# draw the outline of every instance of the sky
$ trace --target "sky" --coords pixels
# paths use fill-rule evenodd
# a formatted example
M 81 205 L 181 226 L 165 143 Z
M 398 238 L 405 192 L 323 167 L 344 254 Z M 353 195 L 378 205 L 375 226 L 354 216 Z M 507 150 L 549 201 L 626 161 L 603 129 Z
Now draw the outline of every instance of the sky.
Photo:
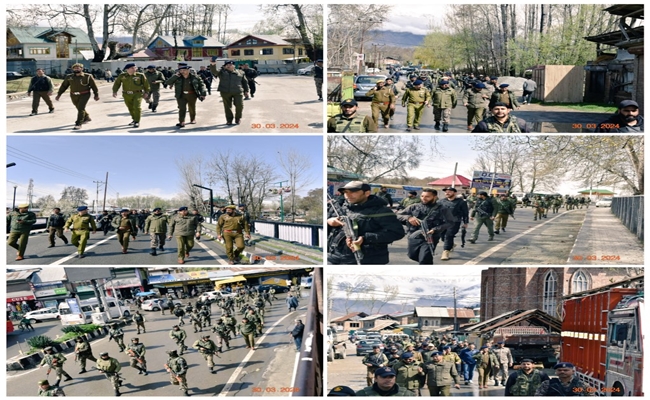
M 394 266 L 375 266 L 371 267 L 363 266 L 356 266 L 353 271 L 349 271 L 349 267 L 328 266 L 328 274 L 335 275 L 344 275 L 348 274 L 357 275 L 361 275 L 366 274 L 371 275 L 394 276 L 443 276 L 447 277 L 460 276 L 480 276 L 481 272 L 489 268 L 485 266 L 458 266 L 450 269 L 442 268 L 427 269 L 420 266 L 401 266 L 397 268 Z
M 7 136 L 7 163 L 15 162 L 17 166 L 6 168 L 6 205 L 11 206 L 13 199 L 13 186 L 17 184 L 16 195 L 16 204 L 26 201 L 29 178 L 34 179 L 34 201 L 38 198 L 49 194 L 58 200 L 64 188 L 70 186 L 85 188 L 89 195 L 89 204 L 96 198 L 97 186 L 93 181 L 104 181 L 109 171 L 107 198 L 111 198 L 138 195 L 153 195 L 169 199 L 181 192 L 181 184 L 175 161 L 179 157 L 190 159 L 200 155 L 208 159 L 218 151 L 230 151 L 234 154 L 251 154 L 273 165 L 277 165 L 278 151 L 298 150 L 312 161 L 308 174 L 313 178 L 306 188 L 297 193 L 303 197 L 309 190 L 323 187 L 323 139 L 319 136 L 269 136 L 262 136 L 103 136 Z M 26 161 L 29 156 L 51 163 L 49 167 Z M 287 179 L 285 174 L 278 165 L 278 181 Z M 220 188 L 214 187 L 216 195 L 223 192 Z M 101 185 L 99 198 L 103 196 L 103 185 Z
M 411 4 L 401 5 L 394 7 L 381 26 L 381 30 L 387 31 L 404 32 L 408 32 L 419 35 L 425 35 L 429 33 L 431 22 L 435 24 L 440 24 L 446 13 L 446 5 L 437 5 L 435 8 L 435 14 L 430 14 L 426 12 L 433 9 L 428 9 L 421 4 L 415 5 Z

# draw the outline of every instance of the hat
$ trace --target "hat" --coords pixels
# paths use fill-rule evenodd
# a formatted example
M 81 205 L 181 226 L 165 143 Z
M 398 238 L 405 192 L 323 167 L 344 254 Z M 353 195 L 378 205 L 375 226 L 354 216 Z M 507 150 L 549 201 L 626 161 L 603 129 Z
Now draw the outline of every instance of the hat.
M 176 324 L 177 325 L 173 325 L 172 328 L 176 328 L 180 326 Z
M 411 352 L 406 352 L 401 355 L 401 358 L 406 359 L 411 358 L 415 355 Z
M 130 210 L 125 208 L 123 209 L 122 210 L 121 208 L 120 213 L 125 212 L 130 212 Z
M 188 210 L 188 207 L 184 206 L 182 207 L 181 207 L 177 210 L 180 211 L 184 211 Z
M 509 195 L 507 193 L 503 193 L 499 196 L 506 197 Z
M 481 349 L 486 349 L 489 347 L 485 345 L 483 345 L 483 347 L 482 345 L 480 349 L 483 350 Z
M 414 82 L 412 83 L 415 85 L 420 85 L 424 82 L 422 80 L 418 79 Z
M 134 337 L 130 340 L 133 341 L 138 340 L 139 342 L 139 338 L 138 337 Z
M 563 362 L 556 364 L 553 368 L 553 369 L 564 368 L 575 368 L 574 365 L 568 362 Z
M 623 108 L 632 106 L 638 108 L 640 108 L 639 107 L 638 103 L 632 100 L 624 100 L 619 103 L 618 109 L 623 109 Z
M 394 376 L 398 375 L 394 372 L 396 371 L 389 367 L 381 367 L 383 368 L 378 368 L 375 372 L 375 376 L 383 377 L 390 376 L 390 375 Z
M 452 348 L 449 346 L 444 346 L 443 345 L 442 350 L 449 350 Z
M 225 61 L 224 63 L 224 67 L 226 65 L 233 65 L 235 64 L 234 61 Z
M 359 105 L 355 99 L 346 99 L 342 101 L 341 100 L 340 106 L 348 105 L 357 106 Z
M 519 362 L 522 363 L 526 362 L 533 363 L 535 362 L 532 359 L 526 358 L 524 359 L 523 359 Z
M 480 89 L 484 89 L 486 88 L 485 84 L 478 82 L 473 84 L 474 87 Z
M 497 102 L 492 105 L 492 108 L 499 107 L 507 107 L 507 105 L 505 103 L 501 102 Z
M 321 59 L 317 59 L 316 62 L 323 62 L 323 60 Z
M 86 206 L 81 206 L 77 208 L 77 211 L 84 211 L 88 209 L 88 207 Z
M 166 352 L 168 355 L 173 356 L 178 356 L 177 350 L 170 350 Z
M 154 65 L 151 65 L 147 66 L 147 69 L 154 69 L 157 67 Z
M 429 343 L 427 346 L 427 347 L 431 347 L 435 348 L 435 345 L 433 343 Z
M 189 65 L 186 63 L 178 63 L 177 65 L 179 69 L 184 68 L 182 67 L 186 67 Z
M 353 191 L 358 190 L 367 191 L 371 190 L 370 186 L 366 183 L 359 181 L 351 181 L 339 189 L 339 191 L 346 190 L 351 190 Z
M 73 70 L 76 66 L 77 67 L 84 69 L 84 65 L 80 63 L 76 63 L 72 65 L 71 67 Z
M 134 63 L 129 63 L 125 65 L 124 69 L 128 69 L 136 66 L 136 64 Z
M 432 357 L 437 355 L 438 356 L 442 356 L 442 353 L 438 351 L 434 351 L 436 352 L 432 352 L 431 355 Z
M 160 211 L 161 211 L 163 210 L 159 207 L 157 207 L 153 209 L 153 212 Z
M 500 341 L 496 343 L 499 344 L 497 345 L 504 344 L 504 342 L 502 341 Z
M 500 88 L 504 88 L 509 86 L 509 84 L 504 83 L 499 85 Z
M 178 69 L 178 70 L 187 69 L 191 69 L 191 67 L 187 65 L 181 65 L 183 66 L 179 66 Z
M 383 83 L 386 81 L 384 79 L 380 79 L 375 82 L 377 83 Z
M 100 357 L 104 356 L 108 356 L 108 352 L 100 352 L 99 355 Z
M 417 192 L 415 191 L 409 191 L 409 194 L 413 195 L 417 195 Z
M 381 347 L 377 345 L 375 345 L 371 347 L 374 349 L 377 349 Z
M 488 195 L 488 193 L 484 191 L 482 191 L 478 193 L 478 195 L 482 195 L 487 197 Z
M 49 385 L 49 381 L 47 380 L 42 380 L 38 381 L 38 384 L 39 386 L 44 385 Z
M 498 80 L 498 77 L 496 76 L 490 76 L 490 80 Z
M 336 386 L 328 393 L 328 397 L 331 396 L 356 396 L 356 392 L 352 389 L 350 387 L 344 386 Z
M 225 207 L 227 209 L 236 209 L 236 206 L 232 204 Z
M 23 204 L 19 204 L 18 207 L 19 208 L 29 208 L 29 204 L 27 203 L 21 203 Z
M 452 191 L 457 192 L 457 191 L 458 190 L 453 187 L 447 187 L 443 189 L 443 191 L 447 191 L 448 190 Z
M 439 85 L 443 85 L 448 84 L 450 83 L 446 80 L 440 80 L 439 83 Z

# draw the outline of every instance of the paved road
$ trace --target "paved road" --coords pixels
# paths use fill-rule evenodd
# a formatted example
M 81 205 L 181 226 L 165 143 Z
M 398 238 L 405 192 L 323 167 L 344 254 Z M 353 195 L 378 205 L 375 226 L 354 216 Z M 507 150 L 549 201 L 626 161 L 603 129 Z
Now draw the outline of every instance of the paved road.
M 227 133 L 267 133 L 310 132 L 321 133 L 323 129 L 323 103 L 316 98 L 313 77 L 286 75 L 263 75 L 258 78 L 259 85 L 254 98 L 244 102 L 244 111 L 241 125 L 235 126 L 226 125 L 222 101 L 216 89 L 218 82 L 213 82 L 212 95 L 202 102 L 197 102 L 197 125 L 187 125 L 182 130 L 175 127 L 178 120 L 177 104 L 173 90 L 161 88 L 161 98 L 157 113 L 153 113 L 147 109 L 147 104 L 143 102 L 143 115 L 140 125 L 137 129 L 127 125 L 131 119 L 121 97 L 113 98 L 110 84 L 102 83 L 99 91 L 100 99 L 97 103 L 91 99 L 86 108 L 93 120 L 74 133 L 90 134 L 103 133 L 115 134 L 132 133 L 173 133 L 177 132 L 206 133 L 222 132 Z M 37 116 L 30 117 L 32 99 L 27 97 L 7 103 L 7 131 L 15 133 L 67 133 L 72 131 L 76 117 L 76 110 L 70 100 L 69 92 L 65 92 L 55 105 L 56 113 L 48 114 L 46 105 L 42 103 Z M 185 122 L 189 122 L 189 114 Z
M 460 232 L 456 237 L 455 242 L 457 246 L 451 254 L 451 259 L 447 261 L 441 261 L 442 243 L 438 244 L 433 264 L 444 265 L 478 264 L 485 265 L 528 265 L 551 264 L 565 264 L 570 253 L 585 216 L 586 209 L 567 211 L 562 210 L 559 214 L 554 215 L 549 212 L 548 218 L 541 221 L 533 221 L 533 212 L 531 208 L 518 208 L 515 213 L 516 220 L 508 220 L 507 232 L 496 235 L 494 241 L 488 242 L 487 228 L 482 227 L 476 244 L 466 243 L 465 247 L 461 248 Z M 416 263 L 406 256 L 407 250 L 407 242 L 405 238 L 389 246 L 391 264 L 411 265 Z M 474 223 L 470 221 L 466 238 L 470 239 Z
M 527 122 L 531 132 L 561 133 L 576 132 L 593 132 L 594 128 L 587 129 L 588 124 L 596 124 L 607 119 L 611 115 L 599 113 L 580 112 L 561 107 L 542 106 L 538 104 L 523 105 L 519 110 L 513 111 L 513 115 L 523 119 Z M 396 133 L 405 132 L 406 126 L 406 108 L 401 107 L 401 96 L 404 92 L 402 88 L 399 96 L 394 116 L 389 129 L 385 129 L 380 119 L 379 133 Z M 451 119 L 448 133 L 467 133 L 467 110 L 460 99 L 457 107 L 452 110 Z M 434 128 L 433 108 L 425 108 L 419 131 L 413 129 L 412 133 L 444 133 Z M 370 101 L 359 101 L 360 114 L 371 115 L 370 106 Z M 405 80 L 401 78 L 400 85 L 404 84 Z
M 189 364 L 188 383 L 191 395 L 251 396 L 265 394 L 270 387 L 279 396 L 288 394 L 281 389 L 291 387 L 292 375 L 297 358 L 293 341 L 288 333 L 293 327 L 295 318 L 304 318 L 307 300 L 304 295 L 298 311 L 287 313 L 284 301 L 285 296 L 280 294 L 266 314 L 264 335 L 256 339 L 258 350 L 253 351 L 246 349 L 243 338 L 239 335 L 231 343 L 231 348 L 215 359 L 217 374 L 210 374 L 205 361 L 193 348 L 184 356 Z M 167 359 L 165 351 L 175 349 L 175 345 L 167 335 L 177 318 L 168 315 L 162 316 L 157 312 L 147 312 L 147 333 L 137 335 L 134 327 L 125 327 L 125 342 L 129 342 L 132 337 L 138 336 L 147 349 L 148 376 L 138 375 L 135 370 L 129 367 L 127 354 L 118 353 L 116 344 L 104 338 L 91 342 L 94 354 L 105 351 L 120 361 L 125 382 L 121 391 L 124 396 L 176 396 L 181 394 L 176 386 L 172 386 L 163 366 Z M 113 392 L 109 382 L 103 376 L 93 371 L 80 375 L 71 355 L 63 368 L 75 379 L 62 385 L 67 396 L 87 396 L 91 393 L 101 396 L 112 396 Z M 36 393 L 38 380 L 45 378 L 45 369 L 35 369 L 28 371 L 7 371 L 7 396 L 23 396 Z M 189 325 L 184 325 L 187 334 L 186 345 L 191 346 L 198 336 Z M 241 314 L 236 314 L 237 321 L 241 320 Z M 213 311 L 213 317 L 220 314 Z M 274 371 L 268 371 L 274 366 Z M 273 380 L 268 380 L 272 374 Z
M 14 325 L 15 331 L 7 336 L 6 351 L 6 357 L 9 358 L 15 357 L 20 355 L 20 351 L 22 350 L 23 354 L 29 350 L 29 345 L 25 342 L 30 338 L 39 335 L 44 335 L 55 338 L 63 335 L 61 322 L 58 320 L 49 320 L 32 324 L 35 330 L 34 332 L 30 331 L 21 331 L 18 327 L 17 323 Z

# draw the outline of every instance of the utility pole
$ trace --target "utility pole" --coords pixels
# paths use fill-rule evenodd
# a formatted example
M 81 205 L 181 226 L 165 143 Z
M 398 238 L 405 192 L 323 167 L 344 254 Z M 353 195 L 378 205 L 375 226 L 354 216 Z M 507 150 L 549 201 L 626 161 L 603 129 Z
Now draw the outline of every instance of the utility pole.
M 97 213 L 97 208 L 99 203 L 98 201 L 99 185 L 105 182 L 101 181 L 93 181 L 93 183 L 96 183 L 96 199 L 94 203 L 94 213 Z
M 32 205 L 33 191 L 34 184 L 33 183 L 33 179 L 30 178 L 28 187 L 27 198 L 27 202 L 28 202 L 30 209 Z
M 457 289 L 458 288 L 454 287 L 454 294 L 453 292 L 454 298 L 454 329 L 455 335 L 456 335 L 459 329 L 457 317 L 457 303 L 456 301 Z
M 104 185 L 105 183 L 104 193 L 103 206 L 103 210 L 107 209 L 106 208 L 106 201 L 107 189 L 108 177 L 108 173 L 107 171 Z M 119 197 L 119 192 L 118 194 L 118 199 Z

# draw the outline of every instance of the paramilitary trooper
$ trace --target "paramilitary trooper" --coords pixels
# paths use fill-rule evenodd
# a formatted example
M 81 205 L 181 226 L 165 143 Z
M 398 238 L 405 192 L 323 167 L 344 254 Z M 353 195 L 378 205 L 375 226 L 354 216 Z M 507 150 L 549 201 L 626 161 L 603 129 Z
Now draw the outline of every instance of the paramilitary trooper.
M 121 368 L 120 362 L 116 359 L 109 356 L 108 352 L 103 352 L 99 354 L 100 358 L 96 362 L 96 368 L 99 372 L 104 373 L 104 375 L 111 383 L 113 387 L 115 392 L 115 396 L 121 396 L 121 393 L 119 392 L 119 388 L 122 384 L 122 380 L 120 379 L 119 372 Z
M 77 208 L 78 214 L 71 216 L 66 222 L 64 227 L 66 231 L 70 228 L 72 231 L 70 243 L 77 248 L 78 253 L 77 258 L 85 258 L 85 248 L 90 234 L 90 230 L 92 227 L 92 234 L 95 234 L 97 229 L 94 216 L 88 214 L 88 206 L 81 206 Z
M 115 323 L 114 323 L 110 325 L 109 334 L 109 341 L 114 340 L 118 346 L 120 350 L 120 353 L 124 351 L 126 347 L 123 340 L 124 334 L 123 330 Z
M 185 350 L 186 352 L 187 348 L 184 342 L 187 337 L 186 332 L 177 325 L 174 325 L 172 330 L 169 333 L 170 338 L 174 340 L 174 341 L 178 347 L 178 351 L 181 356 Z
M 165 82 L 165 78 L 161 71 L 156 70 L 155 65 L 149 65 L 146 70 L 144 74 L 149 83 L 150 87 L 150 97 L 146 99 L 149 108 L 152 112 L 156 112 L 159 103 L 160 95 L 160 85 Z
M 67 372 L 63 370 L 63 366 L 67 358 L 63 354 L 59 353 L 54 354 L 54 349 L 50 346 L 43 348 L 44 354 L 42 361 L 41 359 L 40 365 L 41 367 L 45 365 L 49 366 L 47 375 L 49 375 L 50 370 L 54 370 L 57 376 L 57 380 L 53 386 L 58 387 L 62 376 L 65 376 L 64 382 L 69 381 L 73 379 Z
M 215 324 L 212 328 L 212 332 L 217 334 L 219 340 L 219 344 L 218 346 L 219 352 L 223 352 L 222 348 L 224 341 L 228 349 L 230 349 L 229 340 L 229 335 L 228 328 L 222 319 L 218 319 Z
M 132 321 L 136 324 L 137 330 L 137 334 L 141 334 L 140 330 L 142 327 L 143 333 L 146 333 L 146 328 L 144 324 L 146 321 L 145 317 L 137 310 L 134 314 L 132 318 Z
M 144 344 L 140 343 L 139 338 L 135 337 L 131 339 L 132 344 L 129 344 L 125 352 L 129 355 L 130 359 L 130 366 L 138 370 L 140 374 L 148 375 L 145 356 L 146 350 Z
M 210 335 L 206 334 L 200 336 L 202 338 L 194 342 L 193 348 L 198 350 L 206 361 L 207 361 L 207 365 L 212 374 L 217 373 L 214 370 L 214 356 L 217 352 L 217 347 L 215 343 L 210 339 Z
M 79 374 L 86 373 L 86 361 L 89 359 L 96 363 L 97 360 L 92 353 L 91 345 L 82 337 L 80 336 L 75 339 L 76 343 L 75 348 L 75 358 L 79 363 L 81 367 Z
M 341 113 L 329 118 L 327 124 L 327 133 L 377 133 L 378 129 L 377 125 L 370 116 L 358 114 L 358 104 L 356 100 L 352 99 L 345 99 L 341 101 L 340 106 Z
M 188 369 L 188 365 L 185 359 L 178 354 L 176 350 L 172 350 L 167 352 L 169 357 L 165 365 L 164 364 L 166 371 L 170 373 L 170 382 L 174 385 L 179 385 L 179 389 L 183 391 L 185 396 L 189 396 L 186 375 Z

